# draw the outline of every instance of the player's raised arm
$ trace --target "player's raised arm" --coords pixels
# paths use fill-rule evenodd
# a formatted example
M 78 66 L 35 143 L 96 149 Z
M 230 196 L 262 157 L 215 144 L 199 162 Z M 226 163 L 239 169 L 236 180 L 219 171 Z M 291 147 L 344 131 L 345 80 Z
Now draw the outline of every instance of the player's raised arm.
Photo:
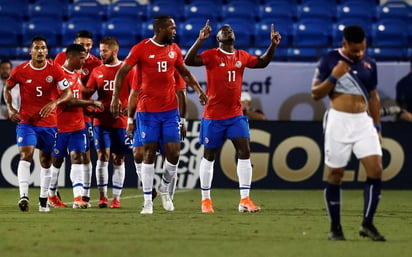
M 118 118 L 121 106 L 119 95 L 121 88 L 126 77 L 129 72 L 133 67 L 125 62 L 124 61 L 121 68 L 117 71 L 115 79 L 115 86 L 114 90 L 110 107 L 110 110 L 114 118 Z
M 197 54 L 199 49 L 201 46 L 202 42 L 210 36 L 212 30 L 209 24 L 209 20 L 207 20 L 205 26 L 200 30 L 198 38 L 189 50 L 185 58 L 185 64 L 186 64 L 190 66 L 201 66 L 203 65 L 202 58 Z
M 274 30 L 274 24 L 271 24 L 271 32 L 270 36 L 271 38 L 271 42 L 268 48 L 264 54 L 260 56 L 258 61 L 255 67 L 253 68 L 263 68 L 267 66 L 269 64 L 273 57 L 275 52 L 275 49 L 279 44 L 281 40 L 281 36 L 279 32 Z

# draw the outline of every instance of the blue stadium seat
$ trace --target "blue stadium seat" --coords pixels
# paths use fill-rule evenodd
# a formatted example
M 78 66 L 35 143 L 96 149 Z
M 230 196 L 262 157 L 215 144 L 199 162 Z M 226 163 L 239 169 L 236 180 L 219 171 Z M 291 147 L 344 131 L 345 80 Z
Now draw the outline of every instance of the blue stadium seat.
M 60 40 L 61 34 L 62 22 L 58 20 L 53 18 L 41 17 L 34 17 L 28 21 L 23 23 L 22 29 L 22 41 L 23 45 L 29 45 L 33 36 L 40 35 L 44 36 L 46 38 L 48 46 L 58 45 L 61 43 Z
M 293 24 L 293 46 L 316 46 L 320 47 L 329 45 L 331 34 L 331 24 L 322 19 L 304 19 L 297 22 Z
M 72 43 L 75 38 L 76 35 L 79 30 L 87 30 L 93 33 L 94 37 L 94 42 L 98 42 L 100 40 L 101 22 L 98 20 L 93 18 L 83 17 L 74 17 L 65 22 L 63 22 L 62 37 L 62 44 L 64 45 L 68 45 Z
M 293 26 L 293 21 L 290 19 L 279 19 L 273 18 L 275 19 L 265 19 L 260 22 L 256 23 L 255 28 L 255 41 L 254 45 L 258 47 L 267 47 L 270 43 L 271 39 L 270 38 L 271 24 L 274 24 L 275 28 L 275 31 L 279 31 L 282 37 L 280 45 L 282 46 L 286 46 L 290 44 L 290 39 L 291 33 Z
M 399 61 L 405 59 L 405 55 L 406 57 L 409 51 L 405 48 L 386 48 L 388 47 L 381 48 L 377 47 L 373 48 L 374 47 L 369 47 L 367 50 L 367 54 L 372 57 L 376 59 L 378 61 L 397 60 Z
M 258 7 L 259 6 L 254 3 L 245 1 L 234 1 L 222 6 L 222 17 L 223 19 L 234 18 L 244 18 L 249 19 L 253 21 L 255 20 L 255 15 L 258 14 Z
M 382 19 L 373 24 L 372 29 L 372 45 L 376 47 L 389 46 L 394 46 L 407 47 L 409 42 L 408 40 L 409 32 L 411 28 L 410 24 L 401 19 Z
M 340 0 L 340 3 L 345 4 L 349 2 L 362 2 L 373 5 L 378 5 L 380 2 L 380 0 L 359 0 L 361 1 L 357 0 Z
M 410 23 L 412 16 L 412 8 L 409 4 L 404 1 L 389 1 L 377 7 L 377 18 L 379 19 L 394 18 L 405 19 L 405 21 L 409 21 Z
M 197 3 L 202 3 L 206 2 L 207 3 L 211 3 L 216 6 L 223 5 L 224 1 L 225 0 L 192 0 L 190 1 L 191 5 L 193 3 L 199 4 Z
M 141 37 L 142 39 L 149 38 L 153 37 L 154 33 L 153 30 L 153 26 L 152 21 L 149 21 L 141 23 Z
M 347 18 L 360 18 L 367 19 L 371 21 L 375 18 L 376 14 L 375 10 L 377 5 L 366 1 L 349 1 L 345 3 L 343 3 L 337 7 L 337 17 L 338 19 Z
M 333 46 L 342 46 L 343 31 L 344 27 L 350 25 L 357 25 L 361 26 L 364 30 L 367 37 L 367 41 L 369 41 L 371 36 L 372 22 L 366 19 L 356 18 L 344 18 L 346 19 L 341 19 L 337 21 L 337 22 L 333 24 L 332 33 L 332 42 Z
M 205 1 L 203 2 L 197 2 L 189 4 L 185 6 L 184 16 L 186 21 L 187 20 L 193 18 L 200 18 L 205 19 L 203 20 L 209 19 L 211 23 L 214 23 L 218 21 L 222 17 L 221 8 L 216 8 L 216 5 L 211 2 L 207 2 Z
M 64 20 L 63 19 L 67 12 L 67 5 L 60 3 L 62 2 L 56 1 L 44 0 L 42 1 L 40 0 L 28 6 L 28 16 L 29 18 L 40 17 L 52 18 L 60 20 Z
M 287 59 L 290 61 L 316 61 L 320 58 L 321 54 L 318 48 L 299 48 L 293 47 L 287 49 Z
M 131 49 L 131 47 L 123 47 L 121 46 L 118 53 L 118 57 L 120 60 L 124 60 L 129 53 Z
M 296 17 L 297 4 L 291 1 L 280 1 L 278 2 L 267 2 L 267 3 L 260 6 L 259 11 L 259 17 L 260 19 L 273 18 L 284 18 L 291 19 Z
M 179 37 L 179 45 L 182 47 L 188 47 L 192 46 L 196 39 L 198 38 L 200 29 L 204 27 L 205 23 L 205 19 L 203 18 L 193 18 L 191 19 L 186 20 L 188 21 L 183 22 L 179 25 L 179 29 L 178 33 Z M 208 47 L 217 45 L 216 40 L 214 35 L 216 32 L 215 28 L 213 28 L 214 24 L 209 24 L 213 27 L 212 35 L 202 43 L 203 48 L 204 47 Z
M 112 4 L 108 6 L 108 19 L 117 18 L 128 18 L 136 20 L 136 22 L 142 21 L 142 20 L 146 19 L 147 15 L 147 5 L 142 5 L 135 1 L 129 1 L 123 1 L 112 3 Z
M 336 9 L 337 7 L 336 2 L 330 1 L 310 0 L 312 1 L 306 1 L 306 2 L 299 5 L 298 6 L 297 11 L 297 15 L 298 19 L 313 18 L 318 18 L 329 19 L 331 22 L 336 16 Z
M 19 19 L 17 18 L 5 16 L 0 16 L 0 24 L 7 24 L 7 26 L 2 25 L 1 27 L 0 25 L 0 46 L 20 44 L 19 40 L 19 36 L 22 30 L 21 23 Z
M 49 47 L 48 59 L 49 58 L 54 59 L 58 53 L 62 52 L 66 50 L 66 47 Z
M 16 54 L 16 48 L 11 46 L 9 47 L 0 47 L 0 60 L 11 59 L 15 58 Z
M 180 21 L 182 19 L 184 12 L 184 3 L 173 2 L 171 1 L 168 1 L 164 2 L 154 3 L 148 6 L 148 20 L 152 20 L 154 16 L 161 14 L 166 14 L 172 16 L 176 22 L 176 23 Z
M 83 17 L 92 18 L 101 21 L 107 17 L 107 6 L 103 5 L 96 1 L 79 1 L 81 2 L 76 2 L 69 5 L 68 8 L 68 17 L 71 18 L 85 18 Z
M 129 47 L 135 44 L 140 41 L 139 32 L 140 28 L 140 24 L 135 22 L 135 20 L 130 18 L 124 18 L 118 17 L 120 18 L 113 18 L 102 24 L 102 29 L 101 36 L 110 36 L 114 37 L 118 40 L 121 47 Z
M 21 21 L 23 21 L 25 18 L 27 11 L 27 4 L 23 4 L 20 0 L 16 1 L 1 1 L 0 4 L 0 17 L 9 17 L 17 19 Z
M 230 25 L 234 31 L 236 43 L 236 46 L 241 48 L 246 46 L 247 47 L 251 45 L 252 41 L 252 36 L 254 36 L 254 22 L 252 22 L 248 19 L 238 18 L 229 18 L 223 20 L 218 25 L 216 28 L 215 32 L 221 27 L 226 24 Z
M 16 59 L 25 60 L 31 59 L 30 58 L 30 51 L 29 46 L 24 46 L 26 47 L 16 47 Z

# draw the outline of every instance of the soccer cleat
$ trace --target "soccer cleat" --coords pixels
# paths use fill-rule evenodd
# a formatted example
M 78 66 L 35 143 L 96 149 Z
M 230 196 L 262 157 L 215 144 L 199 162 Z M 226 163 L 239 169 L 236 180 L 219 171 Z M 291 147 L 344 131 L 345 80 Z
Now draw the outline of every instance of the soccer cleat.
M 91 208 L 92 206 L 90 202 L 90 197 L 84 196 L 82 196 L 82 199 L 83 201 L 88 203 L 87 208 Z
M 334 228 L 331 228 L 331 230 L 328 236 L 328 239 L 332 241 L 341 241 L 346 240 L 341 227 L 340 225 Z
M 172 200 L 171 200 L 169 192 L 167 187 L 165 187 L 163 188 L 160 184 L 159 189 L 159 190 L 162 202 L 163 208 L 167 211 L 174 211 L 174 205 Z
M 39 212 L 50 212 L 50 206 L 48 202 L 46 197 L 42 198 L 43 197 L 39 197 Z
M 145 202 L 143 207 L 140 213 L 141 214 L 153 214 L 153 203 L 151 202 Z
M 30 211 L 29 210 L 29 199 L 27 197 L 24 197 L 20 198 L 20 199 L 18 203 L 18 205 L 21 211 L 26 212 Z
M 255 206 L 253 202 L 249 197 L 246 197 L 241 199 L 238 207 L 240 213 L 241 212 L 246 212 L 251 213 L 260 211 L 262 209 L 258 206 Z
M 210 198 L 206 198 L 208 199 L 202 200 L 202 204 L 201 209 L 202 209 L 202 213 L 214 213 L 214 210 L 212 204 L 212 200 Z
M 107 197 L 103 196 L 100 196 L 100 200 L 98 204 L 99 208 L 107 208 L 108 204 L 108 200 Z
M 81 196 L 78 196 L 74 198 L 73 207 L 75 209 L 84 209 L 88 208 L 88 202 L 83 201 Z
M 372 239 L 372 241 L 386 241 L 385 237 L 380 234 L 376 228 L 372 223 L 363 223 L 360 228 L 359 231 L 359 235 L 363 237 L 368 237 Z
M 55 208 L 67 208 L 68 206 L 63 203 L 60 198 L 56 195 L 52 197 L 49 194 L 48 199 L 48 201 L 51 206 Z
M 113 198 L 112 202 L 111 203 L 110 208 L 121 208 L 120 202 L 117 198 Z

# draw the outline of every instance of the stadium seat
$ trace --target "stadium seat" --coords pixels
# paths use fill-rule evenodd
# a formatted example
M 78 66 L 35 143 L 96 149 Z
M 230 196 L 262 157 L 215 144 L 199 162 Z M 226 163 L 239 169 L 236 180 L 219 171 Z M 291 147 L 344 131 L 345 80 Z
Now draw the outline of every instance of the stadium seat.
M 377 22 L 373 24 L 372 29 L 372 45 L 376 47 L 389 46 L 397 46 L 404 47 L 408 46 L 409 41 L 408 40 L 409 33 L 410 29 L 410 24 L 401 19 L 384 19 Z
M 94 37 L 94 42 L 98 42 L 100 39 L 101 23 L 100 21 L 93 18 L 83 17 L 74 17 L 65 22 L 63 22 L 62 37 L 62 44 L 64 45 L 68 45 L 72 43 L 75 37 L 76 33 L 80 30 L 87 30 L 93 33 Z
M 136 2 L 137 1 L 132 1 L 128 0 L 130 1 L 123 1 L 112 3 L 112 4 L 108 6 L 108 19 L 119 18 L 126 18 L 133 19 L 137 22 L 143 21 L 147 16 L 147 5 L 142 5 Z
M 199 4 L 197 3 L 202 3 L 206 2 L 207 3 L 211 3 L 216 6 L 220 6 L 224 4 L 222 3 L 225 1 L 221 0 L 192 0 L 190 1 L 191 5 L 193 3 Z
M 290 44 L 290 39 L 291 33 L 293 26 L 293 21 L 285 18 L 283 20 L 282 18 L 278 19 L 265 19 L 260 22 L 256 23 L 255 28 L 255 41 L 254 45 L 258 47 L 266 47 L 269 45 L 271 40 L 270 37 L 271 24 L 274 24 L 275 27 L 275 31 L 279 31 L 282 37 L 280 45 L 282 46 L 286 46 Z
M 173 2 L 171 1 L 168 1 L 164 2 L 154 3 L 148 6 L 148 20 L 152 20 L 154 16 L 161 14 L 167 14 L 171 16 L 175 19 L 176 23 L 180 21 L 182 19 L 184 12 L 184 3 Z
M 321 54 L 317 48 L 297 48 L 293 47 L 287 49 L 287 59 L 290 61 L 317 61 L 321 56 Z
M 243 1 L 234 1 L 222 6 L 222 17 L 223 19 L 234 18 L 242 18 L 249 19 L 253 21 L 255 20 L 255 16 L 258 12 L 257 4 L 251 2 Z
M 346 19 L 341 19 L 337 21 L 337 22 L 333 24 L 332 33 L 332 42 L 333 46 L 342 46 L 343 31 L 344 27 L 350 25 L 357 25 L 361 26 L 364 30 L 366 34 L 368 43 L 370 40 L 372 26 L 372 22 L 371 21 L 359 18 L 344 18 Z
M 124 18 L 121 17 L 117 18 L 113 18 L 102 24 L 102 31 L 101 35 L 106 36 L 110 36 L 114 37 L 119 41 L 120 47 L 129 47 L 135 44 L 140 41 L 139 32 L 140 28 L 140 24 L 135 22 L 135 20 L 130 18 Z
M 217 22 L 222 17 L 221 8 L 216 8 L 216 5 L 210 2 L 209 2 L 203 1 L 205 2 L 197 2 L 189 4 L 185 6 L 184 16 L 186 21 L 189 19 L 196 18 L 200 18 L 204 20 L 209 19 L 211 23 L 212 24 Z
M 317 18 L 328 19 L 331 21 L 335 18 L 336 14 L 336 6 L 337 8 L 336 2 L 330 1 L 311 0 L 313 1 L 306 1 L 306 2 L 299 5 L 298 4 L 297 13 L 297 19 L 313 18 Z
M 179 37 L 179 45 L 183 47 L 188 47 L 192 46 L 196 39 L 198 38 L 200 29 L 204 27 L 205 23 L 205 22 L 204 18 L 191 18 L 193 19 L 188 19 L 187 21 L 180 24 L 178 33 Z M 216 41 L 214 34 L 211 36 L 202 43 L 202 46 L 206 47 L 214 46 L 217 44 Z M 210 24 L 213 28 L 214 24 Z M 215 33 L 216 33 L 215 29 L 214 32 Z
M 28 46 L 26 48 L 26 46 L 24 47 L 16 47 L 16 59 L 23 60 L 31 59 L 30 58 L 30 50 Z
M 367 54 L 372 57 L 379 61 L 395 60 L 399 61 L 404 60 L 408 53 L 408 50 L 405 48 L 391 48 L 383 47 L 385 48 L 374 47 L 376 48 L 371 47 L 367 49 Z
M 0 16 L 0 24 L 7 24 L 7 26 L 0 26 L 0 46 L 10 45 L 10 46 L 18 44 L 22 43 L 19 40 L 19 36 L 22 30 L 20 19 L 6 16 Z
M 331 24 L 322 19 L 304 19 L 297 22 L 293 24 L 293 46 L 316 46 L 320 47 L 329 45 L 331 34 Z
M 60 40 L 61 34 L 62 22 L 58 20 L 53 18 L 43 17 L 34 17 L 28 21 L 23 23 L 22 29 L 22 42 L 24 46 L 30 45 L 32 37 L 40 34 L 46 38 L 48 46 L 60 45 Z
M 81 2 L 76 2 L 69 5 L 68 8 L 68 14 L 67 16 L 72 19 L 73 18 L 92 18 L 101 21 L 107 17 L 107 6 L 101 4 L 97 1 L 79 1 Z
M 149 38 L 153 37 L 154 33 L 153 30 L 153 26 L 152 21 L 149 21 L 141 23 L 141 37 L 142 39 Z
M 412 16 L 412 8 L 409 4 L 404 1 L 390 1 L 378 6 L 377 7 L 377 18 L 380 19 L 394 18 L 405 19 L 405 21 L 409 21 L 410 23 Z
M 367 19 L 371 21 L 376 17 L 375 13 L 376 7 L 377 5 L 369 2 L 367 1 L 349 1 L 344 3 L 343 3 L 337 7 L 337 17 L 338 19 L 349 18 L 360 18 Z
M 49 47 L 48 59 L 49 58 L 54 59 L 58 53 L 62 52 L 66 50 L 66 47 Z
M 44 0 L 40 0 L 28 6 L 28 15 L 29 19 L 37 17 L 41 17 L 52 18 L 57 19 L 62 21 L 67 12 L 67 5 L 60 3 L 62 2 L 56 1 Z
M 226 24 L 230 25 L 234 31 L 236 43 L 237 48 L 238 47 L 247 47 L 251 45 L 253 33 L 254 33 L 254 22 L 252 22 L 248 19 L 238 18 L 229 18 L 223 20 L 218 25 L 216 28 L 215 32 L 221 27 Z
M 259 10 L 259 18 L 262 20 L 268 18 L 283 18 L 292 19 L 296 17 L 297 4 L 291 1 L 282 1 L 276 2 L 278 1 L 274 2 L 267 2 L 266 4 L 260 5 Z
M 9 47 L 0 47 L 0 60 L 11 59 L 15 58 L 16 54 L 16 48 L 11 46 Z
M 131 47 L 123 47 L 121 46 L 118 53 L 118 57 L 120 60 L 124 60 L 129 53 L 131 49 L 132 45 Z
M 2 0 L 1 2 L 0 0 L 0 17 L 9 17 L 23 21 L 25 18 L 27 11 L 27 7 L 28 3 L 26 4 L 21 4 L 26 1 L 17 0 L 19 1 L 6 1 Z

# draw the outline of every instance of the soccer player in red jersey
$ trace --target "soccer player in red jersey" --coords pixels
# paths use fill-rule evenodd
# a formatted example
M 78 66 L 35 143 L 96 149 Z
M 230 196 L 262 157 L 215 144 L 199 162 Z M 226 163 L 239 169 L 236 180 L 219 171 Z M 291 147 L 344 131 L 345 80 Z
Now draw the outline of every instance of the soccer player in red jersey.
M 203 104 L 207 103 L 207 97 L 200 87 L 198 82 L 184 64 L 181 50 L 173 41 L 176 31 L 176 24 L 172 17 L 165 15 L 155 16 L 153 23 L 154 37 L 143 40 L 134 46 L 116 76 L 114 92 L 111 105 L 111 110 L 115 118 L 119 115 L 120 108 L 119 95 L 121 91 L 124 79 L 133 66 L 137 65 L 137 69 L 140 88 L 138 95 L 138 101 L 137 108 L 140 134 L 144 147 L 144 158 L 142 166 L 142 178 L 144 197 L 144 206 L 140 214 L 153 214 L 152 192 L 154 171 L 154 163 L 159 141 L 164 143 L 166 171 L 163 176 L 159 189 L 164 209 L 168 211 L 174 211 L 174 206 L 167 189 L 176 172 L 179 159 L 180 145 L 180 120 L 176 96 L 174 75 L 175 71 L 179 72 L 187 84 L 193 88 L 199 95 L 200 102 Z
M 249 197 L 252 174 L 252 168 L 250 158 L 250 136 L 247 118 L 243 114 L 241 102 L 241 96 L 244 68 L 263 68 L 267 66 L 273 57 L 275 49 L 280 42 L 281 37 L 279 33 L 274 31 L 274 25 L 271 26 L 271 43 L 266 52 L 260 57 L 254 56 L 242 50 L 235 49 L 235 34 L 230 25 L 224 25 L 218 30 L 216 38 L 219 44 L 218 48 L 206 50 L 199 55 L 197 54 L 202 42 L 210 36 L 211 28 L 208 20 L 205 25 L 200 31 L 199 36 L 186 55 L 185 64 L 193 66 L 205 66 L 207 78 L 207 93 L 209 101 L 205 108 L 201 122 L 200 135 L 200 141 L 204 146 L 204 154 L 200 164 L 199 172 L 202 196 L 202 213 L 214 213 L 210 193 L 213 174 L 213 167 L 217 152 L 228 137 L 233 142 L 237 156 L 237 170 L 241 198 L 238 208 L 240 212 L 254 212 L 259 211 L 260 207 L 254 205 Z
M 107 192 L 108 176 L 108 166 L 111 154 L 113 162 L 113 174 L 112 178 L 113 190 L 113 199 L 110 206 L 112 208 L 120 208 L 120 197 L 123 186 L 125 175 L 125 165 L 124 167 L 125 155 L 130 148 L 125 144 L 127 138 L 126 134 L 127 118 L 127 113 L 122 114 L 118 117 L 114 118 L 110 112 L 110 105 L 114 89 L 115 75 L 122 65 L 122 63 L 117 56 L 119 49 L 119 44 L 116 38 L 110 37 L 105 37 L 100 42 L 100 54 L 103 64 L 93 70 L 88 82 L 87 87 L 90 95 L 97 91 L 99 100 L 103 102 L 105 109 L 102 113 L 96 113 L 93 121 L 94 137 L 98 160 L 96 166 L 96 172 L 97 184 L 100 194 L 99 208 L 105 208 L 108 204 Z M 120 93 L 120 99 L 123 112 L 127 112 L 127 105 L 129 94 L 133 79 L 134 73 L 134 69 L 124 81 L 124 85 Z
M 30 50 L 31 60 L 23 63 L 14 68 L 7 82 L 4 92 L 4 97 L 8 110 L 10 119 L 18 124 L 16 129 L 17 143 L 19 148 L 20 156 L 17 172 L 19 184 L 20 199 L 18 205 L 21 211 L 28 211 L 29 207 L 29 198 L 30 168 L 35 148 L 39 149 L 39 156 L 41 165 L 40 180 L 39 212 L 46 212 L 51 211 L 47 202 L 47 193 L 50 181 L 50 168 L 52 160 L 52 151 L 54 142 L 54 138 L 57 131 L 57 122 L 56 107 L 68 101 L 72 98 L 72 93 L 61 66 L 47 59 L 48 49 L 46 39 L 40 36 L 37 36 L 32 39 Z M 11 89 L 18 84 L 20 84 L 21 107 L 19 113 L 12 105 L 12 100 Z M 59 89 L 62 91 L 59 95 Z
M 88 80 L 93 69 L 101 65 L 102 61 L 97 57 L 90 53 L 93 46 L 93 34 L 86 30 L 79 30 L 76 35 L 73 43 L 82 45 L 86 50 L 87 55 L 84 63 L 81 70 L 81 80 L 83 89 L 87 84 Z M 83 201 L 90 201 L 90 188 L 92 172 L 92 164 L 90 154 L 90 148 L 93 144 L 93 135 L 92 120 L 91 113 L 84 108 L 84 119 L 86 123 L 86 128 L 89 134 L 89 141 L 87 141 L 87 151 L 83 158 L 84 164 L 88 164 L 88 167 L 85 168 L 84 173 L 83 182 L 84 192 Z M 65 64 L 66 58 L 66 52 L 61 52 L 55 57 L 55 61 L 61 65 Z M 90 97 L 87 99 L 91 99 L 91 95 Z
M 88 168 L 88 164 L 83 164 L 83 158 L 87 148 L 88 134 L 84 120 L 83 107 L 90 107 L 103 109 L 103 104 L 99 101 L 82 99 L 81 69 L 87 57 L 86 49 L 82 45 L 76 44 L 72 44 L 67 47 L 66 52 L 66 61 L 62 67 L 69 82 L 71 90 L 73 94 L 73 98 L 65 104 L 58 106 L 57 110 L 58 120 L 58 131 L 53 153 L 53 164 L 51 170 L 52 175 L 51 178 L 48 197 L 50 204 L 57 208 L 65 208 L 67 207 L 56 194 L 57 184 L 57 180 L 60 169 L 68 150 L 70 154 L 71 166 L 70 176 L 72 183 L 74 199 L 73 204 L 73 208 L 87 208 L 89 203 L 82 200 L 83 188 L 83 172 L 85 168 Z

